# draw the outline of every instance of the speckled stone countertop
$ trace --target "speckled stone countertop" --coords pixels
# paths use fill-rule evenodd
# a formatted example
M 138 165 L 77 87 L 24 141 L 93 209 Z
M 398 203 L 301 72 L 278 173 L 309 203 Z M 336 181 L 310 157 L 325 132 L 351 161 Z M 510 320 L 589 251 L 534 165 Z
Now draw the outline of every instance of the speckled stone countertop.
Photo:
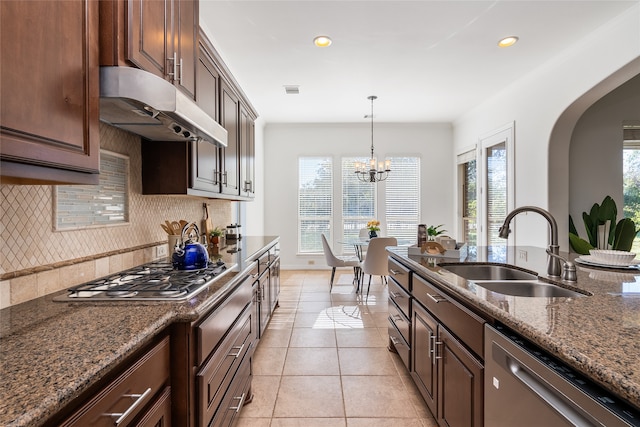
M 550 280 L 563 286 L 577 288 L 593 295 L 575 298 L 523 297 L 509 296 L 487 291 L 473 283 L 451 273 L 442 264 L 459 260 L 407 255 L 407 248 L 390 248 L 393 255 L 424 276 L 441 285 L 469 306 L 500 322 L 561 359 L 633 405 L 640 409 L 640 270 L 611 269 L 587 266 L 576 263 L 578 279 L 575 283 Z M 479 247 L 470 249 L 469 256 L 464 262 L 489 262 L 509 264 L 538 273 L 541 278 L 550 279 L 546 274 L 546 254 L 543 248 L 522 247 L 503 249 Z
M 64 303 L 51 300 L 58 293 L 0 310 L 0 426 L 39 426 L 103 377 L 112 369 L 175 322 L 192 322 L 211 309 L 232 290 L 251 267 L 250 263 L 261 251 L 277 242 L 277 237 L 244 237 L 235 245 L 219 252 L 223 261 L 237 267 L 187 302 L 98 302 Z

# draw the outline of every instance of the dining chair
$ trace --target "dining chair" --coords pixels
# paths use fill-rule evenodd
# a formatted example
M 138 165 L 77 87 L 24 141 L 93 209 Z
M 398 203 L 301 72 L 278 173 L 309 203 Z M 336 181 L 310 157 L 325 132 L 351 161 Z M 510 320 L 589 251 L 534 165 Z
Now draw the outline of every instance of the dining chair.
M 333 252 L 324 234 L 321 234 L 324 253 L 327 265 L 332 268 L 330 283 L 330 292 L 331 292 L 335 275 L 336 267 L 353 267 L 354 273 L 354 279 L 353 283 L 359 283 L 360 271 L 360 260 L 355 256 L 336 256 Z
M 365 227 L 366 228 L 361 228 L 359 231 L 359 240 L 364 241 L 368 241 L 369 239 L 369 229 Z M 366 254 L 367 248 L 366 246 L 360 246 L 359 249 L 360 254 L 359 258 L 362 260 L 360 261 L 364 260 Z
M 397 246 L 397 239 L 394 237 L 378 237 L 370 240 L 367 251 L 367 254 L 364 260 L 361 264 L 361 276 L 363 280 L 365 274 L 369 274 L 369 279 L 367 291 L 367 295 L 368 297 L 372 276 L 381 276 L 384 283 L 389 273 L 388 268 L 388 254 L 385 247 L 392 246 Z

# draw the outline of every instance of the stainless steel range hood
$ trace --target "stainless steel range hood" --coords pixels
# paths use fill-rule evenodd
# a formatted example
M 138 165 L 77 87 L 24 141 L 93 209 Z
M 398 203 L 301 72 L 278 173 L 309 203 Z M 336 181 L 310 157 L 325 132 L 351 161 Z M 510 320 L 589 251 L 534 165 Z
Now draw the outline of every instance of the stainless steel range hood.
M 165 141 L 192 141 L 201 139 L 222 147 L 227 147 L 227 131 L 189 98 L 168 81 L 146 71 L 131 67 L 100 67 L 100 120 L 114 126 L 139 135 L 150 140 Z

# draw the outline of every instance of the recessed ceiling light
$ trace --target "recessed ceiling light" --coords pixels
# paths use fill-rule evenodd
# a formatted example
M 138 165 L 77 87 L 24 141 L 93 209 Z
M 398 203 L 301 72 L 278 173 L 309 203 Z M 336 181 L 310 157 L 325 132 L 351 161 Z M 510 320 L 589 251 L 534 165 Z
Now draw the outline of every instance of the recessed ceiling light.
M 316 46 L 319 47 L 327 47 L 331 45 L 332 41 L 330 37 L 326 36 L 316 36 L 313 41 Z
M 498 46 L 502 48 L 507 47 L 509 47 L 515 44 L 519 39 L 517 36 L 509 36 L 502 39 L 498 42 Z

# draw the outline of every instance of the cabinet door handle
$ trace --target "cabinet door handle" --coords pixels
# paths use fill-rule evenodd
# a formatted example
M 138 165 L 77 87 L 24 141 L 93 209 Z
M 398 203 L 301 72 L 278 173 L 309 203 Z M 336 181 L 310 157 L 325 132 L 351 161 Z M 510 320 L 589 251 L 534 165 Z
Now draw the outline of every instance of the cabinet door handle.
M 174 52 L 172 58 L 170 58 L 166 59 L 170 62 L 172 62 L 172 66 L 173 72 L 168 72 L 167 75 L 171 77 L 171 81 L 173 82 L 176 80 L 177 74 L 177 52 Z
M 183 76 L 183 60 L 184 59 L 180 58 L 179 65 L 180 71 L 178 80 L 179 84 L 182 84 Z
M 223 180 L 223 185 L 227 186 L 228 185 L 227 180 L 227 171 L 226 171 L 222 174 Z
M 434 364 L 436 359 L 443 359 L 444 357 L 442 354 L 442 347 L 440 347 L 440 351 L 438 353 L 438 346 L 442 346 L 444 342 L 440 341 L 435 341 L 435 335 L 434 337 L 434 342 L 435 346 L 434 351 L 435 356 L 434 359 Z
M 229 407 L 230 410 L 234 410 L 237 414 L 239 412 L 242 407 L 243 406 L 246 395 L 246 393 L 244 393 L 239 397 L 232 397 L 232 399 L 240 400 L 239 401 L 238 406 L 234 407 Z
M 124 394 L 123 397 L 130 397 L 136 399 L 123 413 L 107 413 L 103 415 L 116 418 L 115 423 L 114 421 L 115 426 L 119 426 L 139 405 L 143 402 L 152 391 L 149 387 L 144 393 L 140 394 Z
M 236 346 L 232 347 L 232 350 L 237 350 L 237 353 L 233 354 L 233 353 L 228 354 L 228 356 L 230 356 L 236 358 L 241 354 L 245 344 L 243 343 L 240 347 Z
M 220 181 L 218 177 L 220 174 L 220 172 L 215 169 L 213 171 L 213 184 L 216 185 L 220 183 Z
M 427 295 L 430 299 L 436 303 L 444 302 L 448 302 L 448 300 L 446 298 L 436 294 L 437 295 L 434 295 L 427 293 Z
M 435 340 L 436 338 L 434 334 L 430 334 L 429 337 L 429 356 L 432 360 L 432 364 L 435 365 L 436 361 L 435 356 Z

